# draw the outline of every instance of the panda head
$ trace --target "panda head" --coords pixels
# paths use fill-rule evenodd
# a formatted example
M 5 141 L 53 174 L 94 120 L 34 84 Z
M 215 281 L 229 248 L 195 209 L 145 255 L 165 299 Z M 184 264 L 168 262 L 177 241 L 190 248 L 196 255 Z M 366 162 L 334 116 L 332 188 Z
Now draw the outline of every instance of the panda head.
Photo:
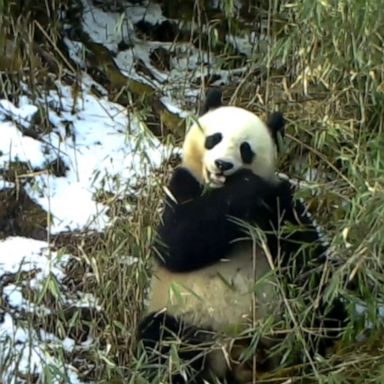
M 275 176 L 276 155 L 278 147 L 278 136 L 283 134 L 284 124 L 283 116 L 279 113 L 272 114 L 266 123 L 253 113 L 244 109 L 232 106 L 221 106 L 204 114 L 193 124 L 186 136 L 183 147 L 183 166 L 189 169 L 200 182 L 215 187 L 221 187 L 225 182 L 226 178 L 241 169 L 247 169 L 264 178 L 271 179 Z

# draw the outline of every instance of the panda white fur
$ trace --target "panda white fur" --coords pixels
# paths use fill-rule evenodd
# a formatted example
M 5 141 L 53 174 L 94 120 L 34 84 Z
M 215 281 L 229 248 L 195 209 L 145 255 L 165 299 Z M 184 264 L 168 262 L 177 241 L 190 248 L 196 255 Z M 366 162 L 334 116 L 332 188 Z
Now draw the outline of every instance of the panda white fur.
M 168 187 L 165 207 L 158 233 L 155 265 L 151 284 L 147 314 L 139 326 L 139 337 L 153 360 L 164 364 L 170 352 L 169 342 L 176 341 L 179 347 L 178 356 L 194 371 L 171 375 L 171 383 L 199 383 L 214 378 L 231 383 L 244 383 L 252 379 L 252 363 L 237 360 L 250 341 L 248 337 L 243 344 L 227 342 L 233 336 L 238 336 L 256 325 L 258 321 L 272 315 L 278 318 L 282 312 L 282 300 L 276 284 L 276 274 L 272 271 L 278 266 L 284 269 L 290 283 L 303 284 L 305 271 L 310 271 L 309 263 L 314 261 L 316 266 L 325 262 L 325 249 L 316 230 L 301 204 L 294 200 L 290 182 L 276 178 L 275 169 L 278 132 L 283 134 L 284 122 L 282 114 L 274 113 L 266 124 L 254 114 L 244 109 L 230 106 L 219 106 L 214 102 L 211 109 L 208 96 L 204 113 L 192 126 L 184 139 L 182 165 L 175 170 Z M 236 219 L 256 227 L 264 233 L 264 243 L 253 241 Z M 339 301 L 328 323 L 339 326 L 344 320 L 344 311 Z M 280 233 L 282 223 L 297 226 L 297 230 L 285 236 Z M 269 365 L 270 361 L 261 352 L 257 366 Z M 301 250 L 302 243 L 312 245 L 311 249 Z M 262 344 L 269 345 L 266 339 L 259 343 L 260 351 Z

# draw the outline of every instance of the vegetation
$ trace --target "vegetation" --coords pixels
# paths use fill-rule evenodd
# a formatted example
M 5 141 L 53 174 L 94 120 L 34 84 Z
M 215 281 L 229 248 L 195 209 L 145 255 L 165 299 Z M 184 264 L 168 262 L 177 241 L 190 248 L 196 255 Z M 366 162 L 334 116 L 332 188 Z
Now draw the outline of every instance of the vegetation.
M 384 249 L 384 29 L 383 1 L 377 0 L 306 0 L 295 2 L 276 0 L 257 2 L 260 7 L 242 0 L 244 25 L 239 24 L 234 2 L 223 0 L 223 15 L 211 13 L 203 0 L 187 7 L 191 17 L 199 25 L 206 24 L 212 33 L 211 44 L 204 47 L 221 58 L 223 67 L 232 67 L 240 63 L 246 68 L 237 81 L 224 86 L 225 101 L 248 108 L 262 114 L 273 109 L 283 110 L 288 120 L 287 138 L 279 166 L 282 171 L 299 180 L 311 179 L 299 193 L 310 203 L 310 210 L 327 232 L 335 256 L 343 261 L 335 274 L 328 295 L 341 292 L 348 303 L 352 318 L 343 340 L 328 357 L 311 362 L 308 367 L 289 367 L 267 375 L 257 381 L 268 383 L 308 382 L 331 383 L 384 383 L 384 363 L 382 322 L 384 285 L 383 253 Z M 134 355 L 134 332 L 143 309 L 143 301 L 150 271 L 151 243 L 161 208 L 164 184 L 174 163 L 171 159 L 155 174 L 143 181 L 143 188 L 137 198 L 134 212 L 127 213 L 124 200 L 114 196 L 100 196 L 109 204 L 113 225 L 103 234 L 71 234 L 55 238 L 57 248 L 70 250 L 76 257 L 67 270 L 73 289 L 95 294 L 103 311 L 99 313 L 72 312 L 61 306 L 52 283 L 39 294 L 39 300 L 55 300 L 56 316 L 50 326 L 48 317 L 46 327 L 60 329 L 63 335 L 78 337 L 85 332 L 97 340 L 89 350 L 70 355 L 62 354 L 58 358 L 74 363 L 82 377 L 101 383 L 140 383 L 138 372 L 146 362 Z M 0 96 L 15 100 L 22 94 L 21 82 L 28 84 L 31 96 L 41 94 L 53 86 L 54 79 L 72 82 L 75 93 L 78 71 L 61 44 L 62 32 L 58 20 L 54 16 L 61 7 L 72 9 L 67 2 L 28 2 L 24 5 L 5 0 L 0 1 L 0 60 Z M 259 36 L 250 55 L 235 62 L 236 50 L 220 38 L 223 29 L 230 35 L 248 33 L 251 27 Z M 133 99 L 125 98 L 126 107 L 144 114 L 148 112 L 139 91 L 119 82 L 108 86 L 112 99 L 122 101 L 116 95 L 134 95 Z M 50 129 L 43 107 L 40 112 L 40 130 Z M 0 353 L 0 371 L 13 363 Z M 99 79 L 111 75 L 106 66 L 100 69 Z M 165 131 L 158 130 L 164 142 L 173 140 Z M 137 257 L 138 261 L 130 266 L 126 264 L 127 256 Z M 345 281 L 355 281 L 354 290 L 345 289 Z M 356 314 L 356 304 L 367 308 L 362 314 Z M 27 320 L 32 330 L 37 320 L 30 316 Z M 148 120 L 157 121 L 158 116 L 151 111 Z M 26 377 L 26 382 L 36 382 L 34 377 Z M 198 34 L 193 38 L 207 39 Z M 67 376 L 61 382 L 70 382 Z

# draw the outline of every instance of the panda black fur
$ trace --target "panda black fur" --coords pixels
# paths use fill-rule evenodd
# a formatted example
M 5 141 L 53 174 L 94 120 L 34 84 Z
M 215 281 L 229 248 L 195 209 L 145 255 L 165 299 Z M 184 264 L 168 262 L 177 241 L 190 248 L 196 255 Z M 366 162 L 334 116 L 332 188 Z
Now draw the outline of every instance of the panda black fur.
M 211 110 L 221 107 L 223 105 L 222 100 L 222 93 L 220 89 L 218 88 L 209 88 L 205 96 L 205 100 L 203 104 L 201 106 L 199 111 L 199 115 L 203 115 Z
M 171 342 L 178 344 L 178 356 L 191 371 L 182 369 L 171 377 L 171 383 L 201 383 L 214 377 L 230 383 L 244 383 L 252 379 L 252 366 L 247 361 L 239 363 L 239 357 L 252 341 L 248 337 L 244 343 L 230 343 L 231 336 L 243 335 L 246 330 L 268 316 L 281 317 L 283 303 L 276 284 L 277 278 L 284 277 L 286 283 L 304 287 L 311 276 L 320 287 L 322 265 L 327 262 L 326 249 L 302 204 L 294 199 L 292 187 L 288 180 L 277 179 L 275 172 L 277 135 L 284 133 L 284 119 L 280 113 L 273 114 L 266 124 L 251 112 L 235 107 L 222 107 L 216 93 L 212 106 L 209 98 L 204 108 L 205 112 L 188 132 L 184 141 L 182 166 L 176 169 L 168 186 L 165 206 L 156 243 L 155 266 L 151 284 L 147 314 L 140 324 L 138 336 L 150 356 L 150 361 L 165 364 L 171 353 Z M 340 328 L 346 317 L 341 302 L 336 301 L 325 319 L 320 302 L 315 320 L 325 328 Z M 268 339 L 261 339 L 256 354 L 258 368 L 268 368 L 273 359 L 263 353 L 262 346 L 269 346 Z M 337 335 L 336 331 L 311 340 L 315 352 L 323 353 L 326 346 L 333 341 L 327 337 Z M 252 241 L 238 220 L 257 228 L 263 233 L 264 243 Z M 282 232 L 285 225 L 292 227 L 289 234 Z

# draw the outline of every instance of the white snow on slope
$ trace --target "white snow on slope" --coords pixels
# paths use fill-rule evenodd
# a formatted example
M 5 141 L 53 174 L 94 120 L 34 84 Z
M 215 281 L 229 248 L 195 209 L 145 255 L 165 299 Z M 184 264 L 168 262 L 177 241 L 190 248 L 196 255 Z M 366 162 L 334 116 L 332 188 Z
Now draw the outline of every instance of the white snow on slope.
M 44 172 L 34 178 L 35 183 L 26 184 L 26 189 L 32 199 L 54 215 L 51 233 L 85 228 L 102 230 L 108 222 L 103 205 L 95 201 L 95 191 L 102 189 L 118 194 L 122 192 L 129 193 L 141 177 L 145 177 L 150 170 L 159 166 L 164 156 L 164 149 L 155 137 L 146 131 L 135 117 L 129 117 L 125 108 L 102 98 L 98 98 L 91 94 L 87 86 L 83 85 L 83 91 L 79 98 L 73 98 L 71 87 L 58 84 L 59 91 L 50 91 L 47 100 L 49 106 L 48 117 L 52 127 L 52 132 L 42 137 L 43 142 L 23 135 L 20 125 L 32 120 L 32 116 L 38 110 L 24 97 L 18 107 L 5 100 L 0 100 L 0 117 L 3 111 L 3 117 L 0 121 L 0 168 L 5 168 L 10 161 L 25 161 L 33 168 L 43 169 L 46 163 L 60 157 L 69 169 L 65 177 L 56 177 Z
M 33 313 L 38 316 L 43 316 L 51 312 L 41 304 L 33 303 L 25 297 L 22 289 L 27 283 L 29 288 L 38 292 L 46 288 L 49 280 L 53 278 L 60 283 L 64 275 L 63 268 L 69 257 L 50 251 L 46 242 L 18 237 L 11 237 L 0 241 L 0 292 L 4 301 L 11 310 L 3 314 L 0 308 L 0 382 L 11 384 L 23 383 L 22 374 L 38 375 L 42 381 L 49 379 L 49 383 L 61 383 L 64 377 L 67 382 L 75 384 L 80 382 L 77 377 L 75 368 L 69 365 L 60 363 L 60 359 L 54 359 L 52 352 L 60 353 L 64 348 L 68 349 L 76 343 L 72 339 L 59 340 L 53 335 L 40 331 L 36 331 L 20 317 L 20 312 L 27 313 Z M 23 278 L 22 273 L 30 272 L 30 279 Z
M 96 97 L 91 91 L 91 85 L 101 88 L 84 74 L 80 93 L 75 98 L 70 86 L 56 82 L 56 90 L 51 90 L 44 99 L 33 102 L 26 96 L 21 97 L 17 105 L 7 100 L 0 100 L 0 169 L 7 169 L 10 162 L 21 161 L 27 164 L 31 171 L 29 176 L 20 179 L 26 191 L 32 199 L 53 216 L 53 221 L 50 229 L 51 233 L 91 229 L 102 231 L 110 221 L 104 205 L 96 201 L 95 194 L 100 191 L 106 191 L 121 197 L 131 193 L 137 194 L 136 184 L 141 178 L 145 179 L 152 170 L 159 166 L 167 151 L 145 128 L 135 116 L 128 114 L 125 108 L 102 97 Z M 92 340 L 83 343 L 66 337 L 62 339 L 26 322 L 28 314 L 41 317 L 51 314 L 51 309 L 32 301 L 25 294 L 25 288 L 39 292 L 52 288 L 53 282 L 57 282 L 60 304 L 74 307 L 98 308 L 97 301 L 92 295 L 79 292 L 73 297 L 67 297 L 63 283 L 64 269 L 71 256 L 51 252 L 47 242 L 17 237 L 11 237 L 0 241 L 0 302 L 5 303 L 6 312 L 0 305 L 0 382 L 15 384 L 27 382 L 28 375 L 39 378 L 39 382 L 60 383 L 80 383 L 75 367 L 63 362 L 61 355 L 71 349 L 89 348 Z M 30 137 L 27 132 L 36 128 L 36 114 L 41 107 L 45 107 L 51 128 L 50 132 L 37 138 Z M 58 158 L 62 159 L 68 169 L 64 177 L 58 177 L 46 171 L 46 164 Z M 0 179 L 0 188 L 12 187 L 12 183 Z

